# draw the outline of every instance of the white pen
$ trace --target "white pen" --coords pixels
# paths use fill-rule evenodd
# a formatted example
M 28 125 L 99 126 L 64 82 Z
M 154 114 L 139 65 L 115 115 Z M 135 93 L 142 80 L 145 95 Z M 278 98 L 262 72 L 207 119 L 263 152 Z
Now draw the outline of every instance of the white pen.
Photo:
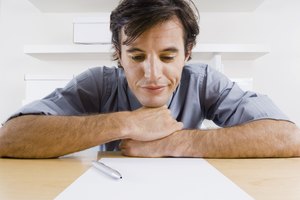
M 108 166 L 101 162 L 95 161 L 93 161 L 92 164 L 95 168 L 104 173 L 112 177 L 113 178 L 118 179 L 122 179 L 122 175 L 116 170 Z

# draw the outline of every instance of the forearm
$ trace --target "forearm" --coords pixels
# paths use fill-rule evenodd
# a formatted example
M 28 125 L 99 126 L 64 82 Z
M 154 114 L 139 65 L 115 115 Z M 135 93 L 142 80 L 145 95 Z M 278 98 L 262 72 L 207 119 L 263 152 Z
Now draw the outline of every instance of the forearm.
M 212 130 L 194 130 L 192 131 L 186 130 L 182 132 L 178 132 L 173 139 L 174 143 L 182 135 L 185 141 L 186 148 L 179 148 L 177 154 L 178 155 L 197 157 L 218 158 L 268 157 L 291 157 L 300 156 L 300 131 L 294 124 L 284 121 L 262 120 L 251 122 L 243 125 Z
M 178 131 L 167 137 L 157 140 L 148 142 L 144 142 L 128 140 L 124 141 L 121 146 L 124 155 L 146 157 L 161 157 L 165 156 L 180 157 L 195 157 L 218 158 L 236 158 L 259 157 L 293 157 L 300 156 L 300 131 L 295 125 L 287 121 L 259 120 L 242 125 L 226 128 L 207 130 L 184 130 Z
M 182 123 L 175 120 L 166 106 L 158 108 L 143 108 L 130 112 L 118 112 L 106 114 L 101 114 L 85 116 L 54 116 L 32 115 L 17 117 L 7 122 L 0 130 L 0 157 L 36 158 L 43 158 L 56 157 L 81 150 L 101 144 L 120 139 L 130 139 L 142 141 L 151 141 L 163 138 L 177 131 L 182 129 Z
M 84 116 L 42 116 L 32 115 L 17 117 L 7 122 L 0 130 L 0 157 L 36 158 L 43 158 L 56 157 L 88 148 L 114 140 L 121 139 L 125 137 L 123 133 L 117 117 L 118 113 L 113 114 Z

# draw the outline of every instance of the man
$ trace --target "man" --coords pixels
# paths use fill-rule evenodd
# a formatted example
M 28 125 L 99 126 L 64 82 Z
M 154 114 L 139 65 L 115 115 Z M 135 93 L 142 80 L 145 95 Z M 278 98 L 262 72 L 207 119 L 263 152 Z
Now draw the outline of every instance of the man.
M 37 158 L 53 158 L 99 145 L 104 150 L 116 150 L 121 149 L 124 155 L 133 156 L 152 157 L 173 156 L 230 158 L 235 157 L 283 157 L 300 156 L 300 136 L 299 129 L 265 96 L 249 92 L 244 92 L 234 83 L 218 72 L 203 64 L 193 65 L 185 65 L 189 59 L 199 31 L 195 13 L 190 2 L 183 0 L 123 0 L 111 15 L 112 42 L 116 51 L 114 57 L 119 62 L 119 68 L 98 67 L 90 69 L 73 79 L 65 88 L 56 90 L 51 94 L 43 99 L 32 103 L 22 108 L 6 122 L 0 131 L 0 157 Z M 200 125 L 205 118 L 213 120 L 216 124 L 225 128 L 209 130 L 199 130 Z

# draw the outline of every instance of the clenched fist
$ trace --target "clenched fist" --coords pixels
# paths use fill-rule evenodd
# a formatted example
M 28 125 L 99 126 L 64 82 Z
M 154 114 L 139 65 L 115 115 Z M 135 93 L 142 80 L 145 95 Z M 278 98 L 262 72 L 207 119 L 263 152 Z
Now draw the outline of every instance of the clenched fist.
M 159 139 L 167 136 L 183 128 L 183 124 L 181 122 L 177 122 L 172 116 L 170 110 L 165 106 L 157 108 L 141 108 L 135 111 L 131 112 L 125 112 L 123 118 L 124 116 L 123 122 L 125 122 L 124 127 L 127 136 L 126 138 L 134 140 L 143 141 L 150 141 Z

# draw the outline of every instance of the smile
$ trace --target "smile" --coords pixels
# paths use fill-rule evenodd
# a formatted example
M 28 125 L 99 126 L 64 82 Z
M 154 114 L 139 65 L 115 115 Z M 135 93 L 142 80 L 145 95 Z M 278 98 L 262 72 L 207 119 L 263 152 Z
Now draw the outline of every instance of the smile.
M 158 94 L 162 92 L 163 92 L 163 90 L 168 86 L 162 85 L 157 85 L 155 86 L 142 86 L 141 88 L 150 93 L 154 94 Z

